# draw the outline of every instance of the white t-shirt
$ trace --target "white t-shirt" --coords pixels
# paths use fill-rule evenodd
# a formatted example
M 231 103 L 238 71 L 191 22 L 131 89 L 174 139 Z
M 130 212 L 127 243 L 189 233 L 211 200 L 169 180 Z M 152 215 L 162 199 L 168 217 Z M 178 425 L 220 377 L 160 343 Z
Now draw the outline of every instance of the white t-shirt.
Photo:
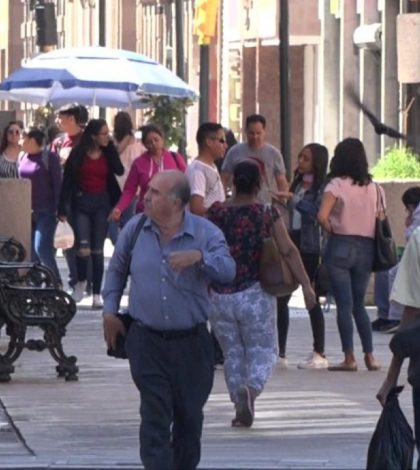
M 215 202 L 225 202 L 225 195 L 223 185 L 216 166 L 214 165 L 209 165 L 199 160 L 195 159 L 187 168 L 186 173 L 191 189 L 191 195 L 197 195 L 203 197 L 203 203 L 205 208 L 207 209 Z

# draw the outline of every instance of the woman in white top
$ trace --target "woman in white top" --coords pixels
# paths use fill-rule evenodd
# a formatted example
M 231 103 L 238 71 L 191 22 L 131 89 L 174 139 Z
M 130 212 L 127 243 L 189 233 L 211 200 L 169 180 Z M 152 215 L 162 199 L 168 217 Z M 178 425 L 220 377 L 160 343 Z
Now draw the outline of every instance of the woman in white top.
M 122 191 L 126 180 L 133 162 L 137 158 L 146 150 L 141 141 L 137 139 L 134 134 L 134 126 L 130 114 L 121 110 L 115 115 L 114 119 L 113 134 L 119 155 L 124 168 L 124 174 L 116 177 Z M 110 221 L 108 235 L 114 245 L 116 243 L 119 231 L 134 214 L 137 201 L 136 197 L 127 208 L 122 213 L 119 222 Z
M 0 146 L 0 178 L 17 178 L 17 163 L 24 153 L 21 146 L 22 132 L 22 126 L 16 121 L 11 121 L 5 128 L 2 135 Z
M 357 371 L 357 366 L 353 345 L 353 316 L 363 348 L 365 363 L 368 370 L 378 370 L 380 366 L 373 357 L 372 334 L 370 320 L 364 305 L 364 299 L 373 264 L 375 224 L 378 188 L 373 182 L 368 170 L 368 165 L 364 147 L 360 140 L 353 138 L 346 138 L 336 146 L 333 159 L 330 166 L 332 178 L 325 188 L 322 202 L 318 215 L 318 221 L 329 234 L 325 257 L 325 262 L 328 270 L 332 292 L 335 298 L 337 309 L 337 320 L 344 357 L 344 361 L 327 369 L 334 371 Z

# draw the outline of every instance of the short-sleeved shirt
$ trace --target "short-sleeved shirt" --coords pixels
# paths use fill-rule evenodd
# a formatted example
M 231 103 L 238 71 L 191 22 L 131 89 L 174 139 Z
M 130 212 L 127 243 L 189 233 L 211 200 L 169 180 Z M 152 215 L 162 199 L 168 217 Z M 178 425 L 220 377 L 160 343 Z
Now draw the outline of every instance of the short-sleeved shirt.
M 239 143 L 230 148 L 223 161 L 222 171 L 224 171 L 232 174 L 236 164 L 249 158 L 254 159 L 259 164 L 262 175 L 262 186 L 257 199 L 262 203 L 271 203 L 272 197 L 271 191 L 277 191 L 278 189 L 276 177 L 280 175 L 284 175 L 286 172 L 283 158 L 279 150 L 271 144 L 266 143 L 261 147 L 256 149 L 252 148 L 246 143 Z
M 400 262 L 397 273 L 390 296 L 390 299 L 404 305 L 416 308 L 420 308 L 420 233 L 420 227 L 418 227 L 413 232 L 405 248 L 404 253 Z
M 203 197 L 203 203 L 205 208 L 208 209 L 213 203 L 225 201 L 225 194 L 222 182 L 217 169 L 216 165 L 210 165 L 196 159 L 187 168 L 186 173 L 191 189 L 191 195 L 197 195 Z
M 336 202 L 330 214 L 329 219 L 333 233 L 341 235 L 356 235 L 370 238 L 374 238 L 375 230 L 375 222 L 377 211 L 377 186 L 374 182 L 367 185 L 361 186 L 354 184 L 352 179 L 347 177 L 343 178 L 337 177 L 331 180 L 325 187 L 324 193 L 330 193 L 336 198 Z M 385 204 L 383 189 L 379 187 Z
M 263 239 L 269 235 L 274 222 L 279 219 L 280 215 L 275 207 L 259 204 L 255 204 L 240 206 L 227 206 L 219 202 L 217 202 L 208 209 L 207 218 L 222 230 L 230 249 L 230 252 L 236 263 L 236 276 L 233 282 L 224 285 L 215 283 L 211 286 L 215 291 L 223 294 L 237 292 L 247 289 L 254 284 L 259 281 L 259 267 L 262 251 L 263 243 Z

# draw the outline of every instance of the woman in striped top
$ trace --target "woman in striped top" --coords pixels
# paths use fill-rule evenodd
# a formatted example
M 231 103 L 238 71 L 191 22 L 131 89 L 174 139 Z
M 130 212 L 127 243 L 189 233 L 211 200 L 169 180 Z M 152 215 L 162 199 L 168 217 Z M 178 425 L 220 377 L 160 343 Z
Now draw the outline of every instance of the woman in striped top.
M 3 132 L 0 144 L 0 178 L 17 178 L 17 163 L 19 159 L 23 154 L 21 144 L 22 129 L 20 125 L 17 121 L 11 121 L 5 128 Z

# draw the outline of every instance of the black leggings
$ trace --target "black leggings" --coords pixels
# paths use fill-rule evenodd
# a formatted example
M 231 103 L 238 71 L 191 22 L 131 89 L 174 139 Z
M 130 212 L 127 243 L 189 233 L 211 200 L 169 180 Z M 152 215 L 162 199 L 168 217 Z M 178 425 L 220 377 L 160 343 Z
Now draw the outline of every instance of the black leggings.
M 279 357 L 286 357 L 286 348 L 289 325 L 289 310 L 288 305 L 291 295 L 277 298 L 277 321 L 279 348 Z M 313 336 L 313 347 L 314 351 L 322 355 L 324 354 L 325 342 L 325 327 L 324 316 L 318 300 L 317 303 L 309 312 L 310 319 Z M 301 257 L 307 274 L 312 284 L 319 264 L 319 255 L 301 253 Z M 299 233 L 293 232 L 291 237 L 297 246 L 299 241 Z

